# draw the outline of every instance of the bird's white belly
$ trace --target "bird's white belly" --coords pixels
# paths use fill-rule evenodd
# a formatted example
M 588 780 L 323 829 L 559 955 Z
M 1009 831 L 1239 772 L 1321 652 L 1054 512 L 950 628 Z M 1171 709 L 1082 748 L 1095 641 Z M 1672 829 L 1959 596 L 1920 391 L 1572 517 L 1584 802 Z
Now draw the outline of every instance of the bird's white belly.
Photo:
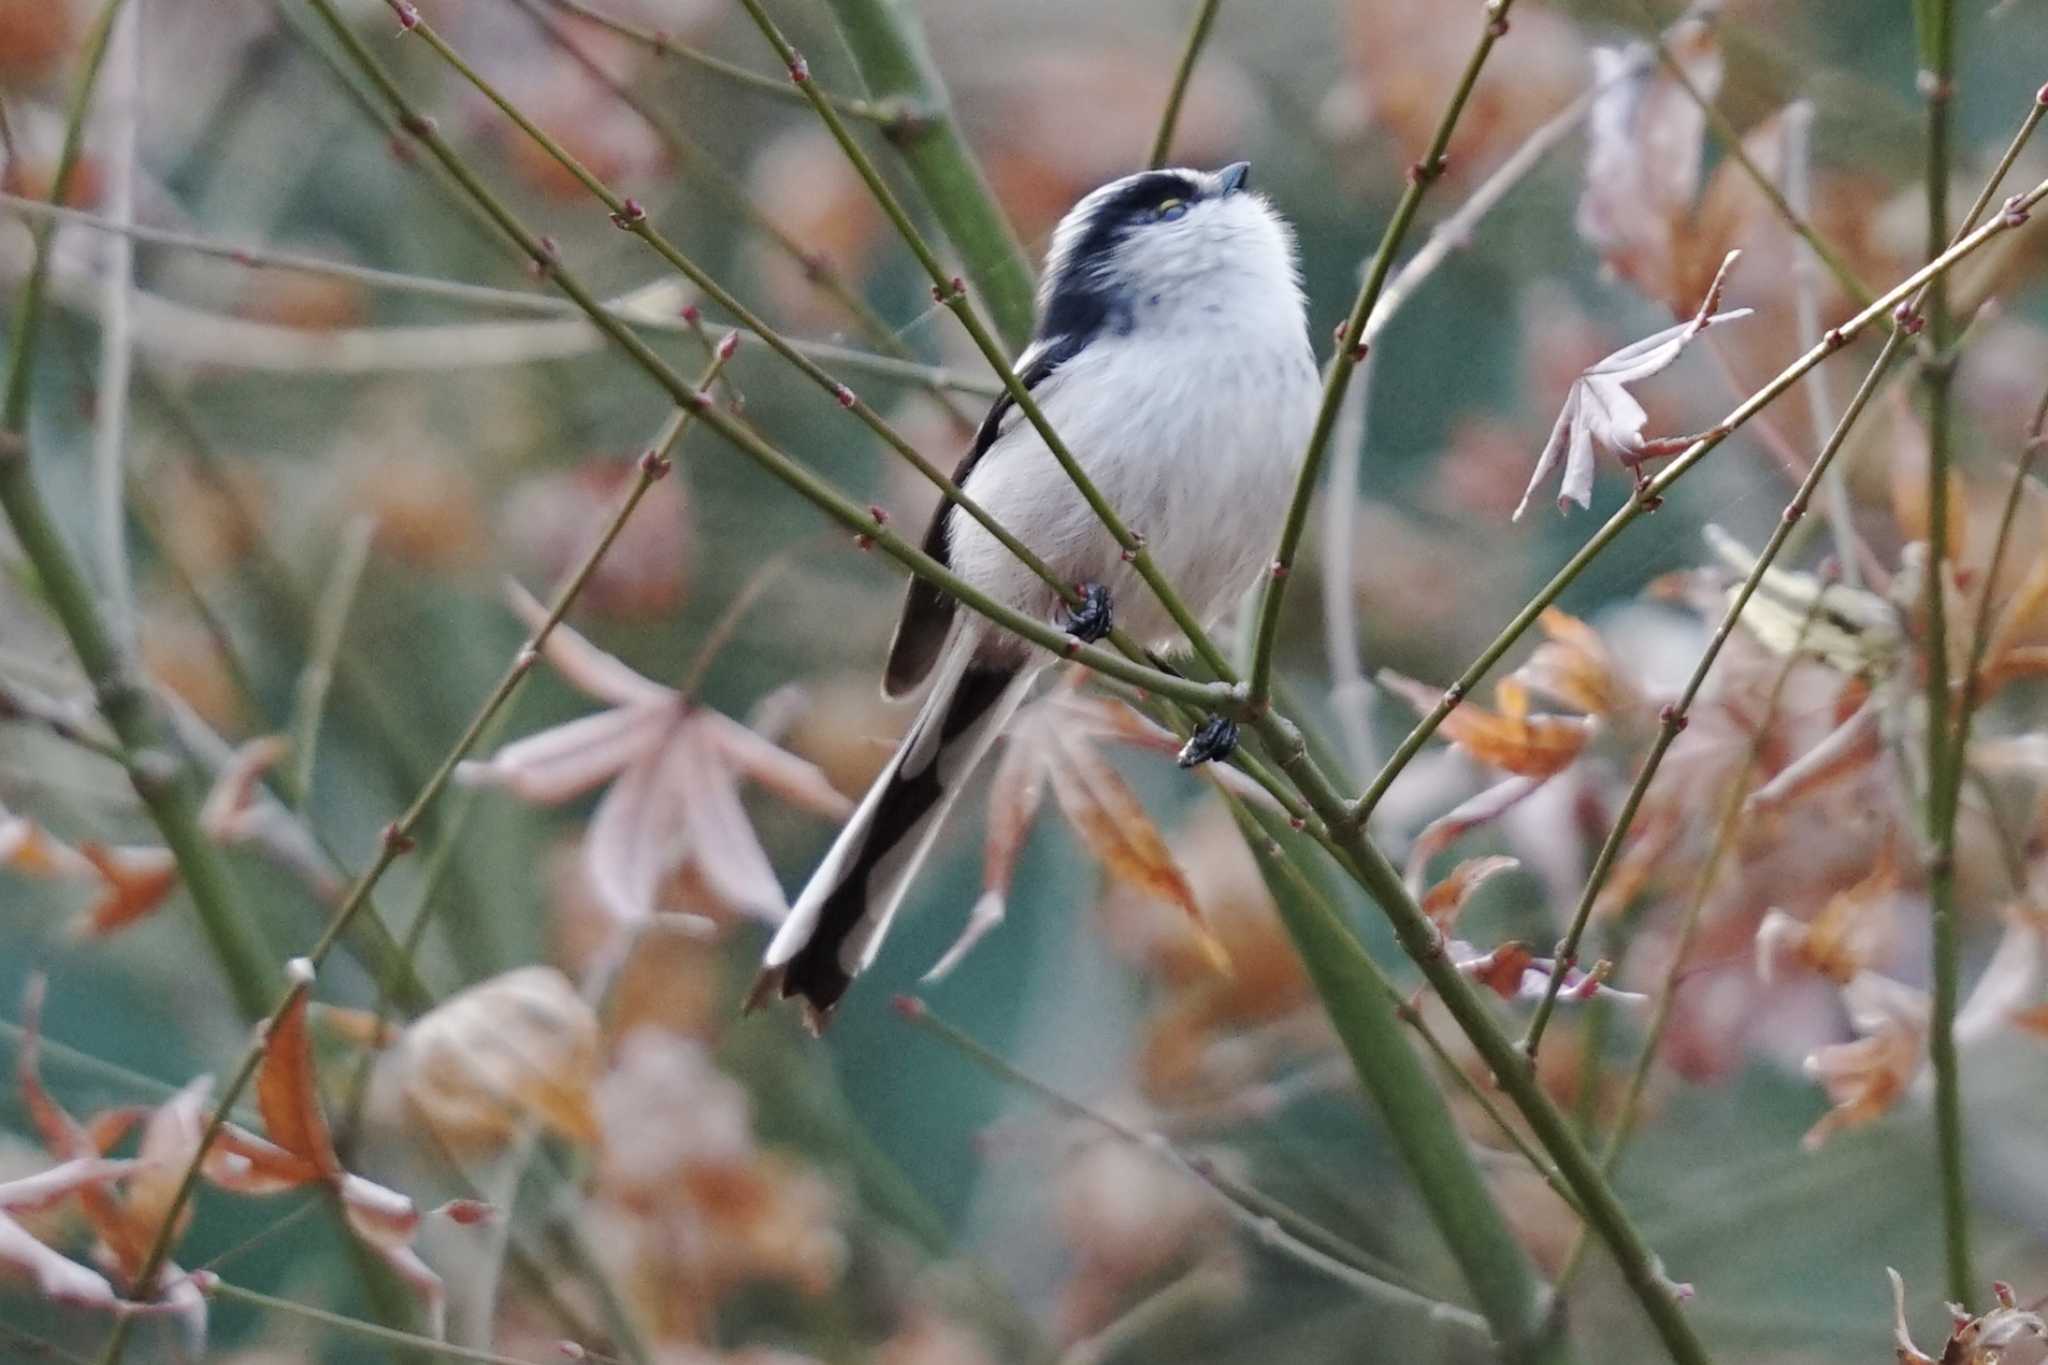
M 1106 500 L 1144 543 L 1157 568 L 1200 622 L 1211 624 L 1237 600 L 1271 559 L 1313 415 L 1317 380 L 1304 344 L 1243 352 L 1127 343 L 1101 346 L 1073 362 L 1045 403 L 1048 418 Z M 1101 583 L 1111 590 L 1117 624 L 1148 644 L 1178 640 L 1178 628 L 1027 422 L 1014 423 L 971 473 L 965 489 L 1068 583 Z M 955 568 L 979 589 L 1042 619 L 1059 619 L 1063 608 L 1047 586 L 971 519 L 956 515 L 950 549 Z

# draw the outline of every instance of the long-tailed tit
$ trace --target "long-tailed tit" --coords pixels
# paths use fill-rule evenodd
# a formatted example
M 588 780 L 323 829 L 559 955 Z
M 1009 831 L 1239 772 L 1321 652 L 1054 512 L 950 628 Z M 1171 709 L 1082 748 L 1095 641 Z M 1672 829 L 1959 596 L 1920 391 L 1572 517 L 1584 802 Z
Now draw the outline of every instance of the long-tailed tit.
M 1038 295 L 1038 327 L 1017 368 L 1053 428 L 1196 616 L 1210 625 L 1246 592 L 1269 561 L 1313 420 L 1319 389 L 1290 229 L 1263 197 L 1246 189 L 1247 163 L 1211 174 L 1179 169 L 1141 172 L 1101 187 L 1076 204 L 1055 231 Z M 1051 655 L 967 611 L 925 581 L 912 581 L 886 665 L 884 692 L 900 697 L 929 681 L 929 694 L 901 742 L 772 940 L 750 1006 L 776 995 L 801 998 L 815 1032 L 874 953 L 952 803 Z M 1091 640 L 1108 632 L 1110 608 L 1135 638 L 1170 650 L 1180 633 L 1034 429 L 1007 396 L 996 400 L 954 476 L 965 492 L 1084 596 L 1076 610 L 957 505 L 941 504 L 923 547 L 987 596 Z

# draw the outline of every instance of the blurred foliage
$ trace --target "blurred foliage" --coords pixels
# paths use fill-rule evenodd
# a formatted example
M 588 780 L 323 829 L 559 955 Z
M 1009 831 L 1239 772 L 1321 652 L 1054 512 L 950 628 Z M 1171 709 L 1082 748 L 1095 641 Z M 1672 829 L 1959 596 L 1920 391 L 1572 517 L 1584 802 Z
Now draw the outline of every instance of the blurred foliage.
M 608 1326 L 618 1301 L 663 1361 L 1441 1360 L 1488 1358 L 1469 1331 L 1359 1294 L 1235 1229 L 1196 1183 L 1142 1149 L 1072 1124 L 892 1011 L 963 923 L 982 886 L 978 796 L 926 870 L 905 923 L 828 1038 L 814 1045 L 787 1018 L 736 1019 L 763 929 L 680 874 L 662 908 L 709 917 L 711 940 L 664 923 L 639 939 L 600 1011 L 601 1054 L 580 1078 L 598 1142 L 519 1135 L 534 1101 L 531 1076 L 503 1083 L 508 1119 L 471 1150 L 442 1151 L 415 1103 L 403 1040 L 360 1069 L 361 1046 L 315 1028 L 329 1115 L 350 1113 L 352 1076 L 370 1073 L 358 1135 L 375 1178 L 423 1209 L 476 1194 L 497 1204 L 517 1250 L 489 1297 L 503 1224 L 427 1219 L 420 1250 L 449 1283 L 452 1323 L 522 1360 Z M 317 607 L 359 518 L 375 527 L 348 615 L 308 792 L 277 786 L 345 869 L 372 854 L 520 643 L 502 579 L 542 590 L 581 554 L 667 414 L 662 395 L 572 322 L 143 244 L 136 248 L 138 369 L 126 409 L 142 656 L 155 680 L 230 744 L 289 728 Z M 1112 884 L 1058 821 L 1041 820 L 1015 871 L 1007 923 L 923 998 L 985 1045 L 1070 1095 L 1200 1151 L 1342 1237 L 1399 1282 L 1453 1303 L 1465 1289 L 1338 1054 L 1214 795 L 1155 755 L 1114 751 L 1179 860 L 1209 922 L 1230 943 L 1242 989 L 1190 968 L 1182 914 Z M 1777 907 L 1805 922 L 1869 871 L 1874 830 L 1911 799 L 1884 776 L 1815 804 L 1721 882 L 1620 1188 L 1719 1359 L 1880 1360 L 1892 1349 L 1887 1266 L 1936 1341 L 1940 1232 L 1930 1122 L 1916 1087 L 1872 1124 L 1805 1151 L 1800 1136 L 1829 1108 L 1799 1059 L 1855 1035 L 1832 983 L 1795 973 L 1758 983 L 1750 956 L 1759 919 Z M 1453 675 L 1597 523 L 1582 515 L 1506 520 L 1568 384 L 1601 356 L 1691 310 L 1645 296 L 1572 226 L 1584 183 L 1584 138 L 1551 155 L 1410 303 L 1374 349 L 1354 583 L 1364 658 L 1439 683 Z M 807 110 L 572 19 L 572 34 L 603 82 L 531 16 L 543 1 L 431 0 L 420 7 L 503 88 L 748 302 L 796 336 L 880 347 L 699 167 L 722 168 L 855 291 L 919 360 L 973 370 L 958 334 Z M 297 0 L 130 1 L 141 17 L 136 221 L 232 243 L 534 293 L 518 257 L 395 140 L 358 80 Z M 594 581 L 575 628 L 646 677 L 747 721 L 855 796 L 905 719 L 873 695 L 899 586 L 889 567 L 704 431 Z M 1318 340 L 1338 319 L 1425 132 L 1469 47 L 1473 5 L 1223 3 L 1175 153 L 1194 165 L 1243 158 L 1296 227 Z M 1576 895 L 1655 716 L 1705 641 L 1709 521 L 1760 543 L 1791 489 L 1775 447 L 1811 458 L 1803 391 L 1717 453 L 1562 604 L 1595 625 L 1638 703 L 1607 716 L 1569 771 L 1460 853 L 1512 852 L 1522 869 L 1477 893 L 1458 931 L 1548 947 Z M 1192 5 L 1077 0 L 927 6 L 933 51 L 965 128 L 1033 255 L 1074 198 L 1144 156 Z M 186 905 L 163 906 L 106 937 L 72 933 L 90 889 L 0 869 L 0 1017 L 47 973 L 49 1086 L 74 1113 L 154 1103 L 200 1072 L 224 1073 L 243 1040 Z M 1906 8 L 1729 2 L 1721 19 L 1721 109 L 1747 132 L 1795 97 L 1816 105 L 1817 215 L 1865 279 L 1888 285 L 1918 258 L 1920 106 Z M 431 895 L 419 970 L 437 997 L 535 962 L 588 982 L 616 928 L 575 853 L 591 795 L 548 807 L 457 789 L 377 891 L 395 934 Z M 659 263 L 370 0 L 347 8 L 446 133 L 609 294 L 663 279 Z M 2048 1285 L 2039 1014 L 1965 1056 L 1980 1262 L 2027 1299 Z M 357 1318 L 419 1326 L 319 1199 L 253 1201 L 206 1188 L 178 1256 L 234 1284 Z M 1971 555 L 1986 549 L 2027 414 L 2048 377 L 2038 234 L 2004 256 L 1957 380 Z M 1587 82 L 1589 47 L 1638 35 L 1634 0 L 1517 8 L 1429 215 L 1442 216 Z M 1777 666 L 1740 636 L 1700 728 L 1721 743 L 1652 791 L 1669 860 L 1595 925 L 1619 983 L 1654 992 L 1742 708 Z M 92 544 L 91 451 L 105 236 L 66 226 L 30 430 L 38 479 L 77 546 Z M 933 497 L 825 397 L 749 342 L 727 373 L 748 421 L 862 500 L 920 526 Z M 1792 356 L 1789 248 L 1748 239 L 1730 303 L 1760 310 L 1643 395 L 1657 432 L 1700 431 Z M 2028 898 L 1980 821 L 1964 839 L 1970 976 L 2000 942 L 2000 907 L 2041 914 L 2040 683 L 2020 681 L 1993 704 L 1985 728 L 2011 743 L 1997 806 L 2011 816 Z M 0 725 L 0 806 L 74 845 L 152 841 L 117 770 L 30 724 Z M 45 190 L 85 0 L 0 0 L 0 79 L 12 142 L 4 188 Z M 1961 172 L 1964 203 L 2048 72 L 2039 0 L 1962 5 Z M 1844 453 L 1858 524 L 1887 565 L 1916 537 L 1910 496 L 1916 418 L 1889 394 Z M 1610 1121 L 1643 1016 L 1622 1003 L 1571 1008 L 1547 1050 L 1545 1082 L 1593 1126 Z M 244 1362 L 403 1359 L 395 1347 L 224 1297 L 212 1306 L 214 1357 Z M 59 698 L 80 694 L 29 567 L 0 539 L 0 679 Z M 600 11 L 770 72 L 774 63 L 738 8 L 709 0 L 592 0 Z M 1577 1224 L 1495 1133 L 1469 1114 L 1499 1198 L 1546 1273 L 1565 1257 Z M 0 1288 L 0 1358 L 90 1358 L 105 1315 Z M 1658 1348 L 1597 1254 L 1566 1320 L 1587 1360 L 1653 1359 Z M 329 908 L 262 849 L 229 854 L 280 957 L 312 942 Z M 1399 846 L 1491 778 L 1473 757 L 1433 751 L 1395 789 L 1380 822 Z M 749 787 L 748 818 L 785 887 L 798 886 L 832 832 L 828 821 Z M 1768 734 L 1778 774 L 1854 709 L 1821 664 L 1800 665 L 1784 730 Z M 1324 731 L 1335 731 L 1314 592 L 1290 599 L 1281 671 Z M 862 393 L 950 468 L 964 438 L 929 395 L 846 372 Z M 778 5 L 825 90 L 859 85 L 820 6 Z M 591 707 L 545 668 L 497 738 L 541 734 Z M 1885 911 L 1905 925 L 1879 968 L 1925 979 L 1925 899 L 1911 871 Z M 0 1180 L 43 1165 L 21 1095 L 0 1090 Z M 2023 509 L 2004 586 L 2038 570 L 2045 543 L 2038 486 Z M 322 1003 L 368 1010 L 373 976 L 348 954 L 318 984 Z M 111 116 L 94 121 L 80 203 L 103 207 Z M 1344 909 L 1380 960 L 1411 983 L 1378 913 L 1361 898 Z M 715 641 L 715 629 L 774 546 L 794 560 Z M 129 1360 L 176 1358 L 175 1332 L 145 1322 Z M 648 334 L 684 373 L 702 363 L 675 330 Z M 608 82 L 702 148 L 677 151 Z M 26 231 L 8 227 L 11 305 L 26 262 Z M 1384 748 L 1413 713 L 1374 703 Z M 1707 182 L 1740 176 L 1707 138 Z M 1596 510 L 1614 506 L 1626 474 L 1604 470 Z

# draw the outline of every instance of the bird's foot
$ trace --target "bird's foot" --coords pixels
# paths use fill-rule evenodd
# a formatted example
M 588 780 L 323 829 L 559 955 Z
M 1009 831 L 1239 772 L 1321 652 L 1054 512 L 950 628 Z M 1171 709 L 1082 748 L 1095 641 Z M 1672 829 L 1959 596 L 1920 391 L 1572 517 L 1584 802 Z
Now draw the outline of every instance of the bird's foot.
M 1110 634 L 1114 627 L 1111 595 L 1107 587 L 1099 583 L 1085 583 L 1077 587 L 1082 600 L 1080 605 L 1068 611 L 1064 629 L 1083 644 L 1093 644 Z
M 1177 762 L 1181 768 L 1191 768 L 1205 762 L 1225 760 L 1236 750 L 1239 739 L 1239 727 L 1234 721 L 1220 714 L 1210 714 L 1195 730 L 1178 753 Z

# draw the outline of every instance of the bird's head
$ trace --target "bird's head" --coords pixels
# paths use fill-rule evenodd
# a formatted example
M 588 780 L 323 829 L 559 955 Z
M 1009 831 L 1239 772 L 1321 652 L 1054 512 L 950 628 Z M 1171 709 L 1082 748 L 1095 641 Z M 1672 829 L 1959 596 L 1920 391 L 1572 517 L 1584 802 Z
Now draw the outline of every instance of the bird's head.
M 1248 188 L 1249 162 L 1238 162 L 1214 172 L 1179 169 L 1148 170 L 1103 185 L 1079 201 L 1055 229 L 1039 293 L 1040 337 L 1085 336 L 1104 330 L 1127 333 L 1150 313 L 1185 317 L 1186 311 L 1226 317 L 1241 305 L 1299 298 L 1293 234 L 1264 197 Z

